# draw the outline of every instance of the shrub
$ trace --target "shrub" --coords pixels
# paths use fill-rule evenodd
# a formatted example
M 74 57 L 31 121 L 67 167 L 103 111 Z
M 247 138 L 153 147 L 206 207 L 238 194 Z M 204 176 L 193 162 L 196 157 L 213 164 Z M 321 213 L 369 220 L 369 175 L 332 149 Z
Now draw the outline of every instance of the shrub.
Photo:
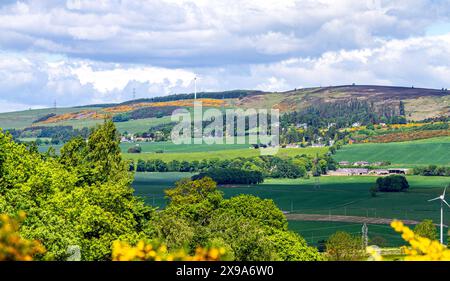
M 361 260 L 364 255 L 361 238 L 357 236 L 354 236 L 346 232 L 339 231 L 334 234 L 330 237 L 326 243 L 326 253 L 329 260 L 336 261 L 352 261 Z
M 22 211 L 19 215 L 19 219 L 15 219 L 5 214 L 0 215 L 0 261 L 31 261 L 34 255 L 41 254 L 45 253 L 45 249 L 40 242 L 36 241 L 28 240 L 21 238 L 19 234 L 19 223 L 25 218 L 25 214 Z
M 211 248 L 206 248 L 198 247 L 195 251 L 194 255 L 189 255 L 184 249 L 174 250 L 168 250 L 167 246 L 157 241 L 152 241 L 151 243 L 147 243 L 141 239 L 134 247 L 126 242 L 118 241 L 113 241 L 112 258 L 115 261 L 216 261 L 226 259 L 226 251 L 224 247 L 218 248 L 213 247 Z
M 435 225 L 433 224 L 432 220 L 425 220 L 415 226 L 414 231 L 417 235 L 433 240 L 436 240 L 437 238 L 437 229 Z
M 127 151 L 129 153 L 140 153 L 142 152 L 142 148 L 139 146 L 132 146 L 134 147 L 130 147 Z
M 239 169 L 231 168 L 227 168 L 223 169 L 211 169 L 205 172 L 193 176 L 192 179 L 195 180 L 200 179 L 205 177 L 209 177 L 213 179 L 216 183 L 221 184 L 258 184 L 263 182 L 263 176 L 261 172 L 257 171 L 248 171 Z
M 389 175 L 391 176 L 383 177 L 379 177 L 376 182 L 376 187 L 377 191 L 382 192 L 399 192 L 406 191 L 409 187 L 409 185 L 406 179 L 406 177 L 399 175 Z

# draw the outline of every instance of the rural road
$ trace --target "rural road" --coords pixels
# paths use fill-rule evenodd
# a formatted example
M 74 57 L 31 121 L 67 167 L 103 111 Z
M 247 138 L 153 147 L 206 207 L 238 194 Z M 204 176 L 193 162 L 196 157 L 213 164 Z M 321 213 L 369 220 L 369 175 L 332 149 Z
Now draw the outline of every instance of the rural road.
M 305 214 L 286 213 L 285 215 L 288 220 L 295 221 L 317 221 L 340 222 L 359 223 L 376 224 L 390 224 L 393 219 L 385 218 L 376 218 L 356 216 L 331 215 Z M 402 220 L 403 223 L 407 225 L 415 225 L 419 223 L 419 221 L 409 220 Z

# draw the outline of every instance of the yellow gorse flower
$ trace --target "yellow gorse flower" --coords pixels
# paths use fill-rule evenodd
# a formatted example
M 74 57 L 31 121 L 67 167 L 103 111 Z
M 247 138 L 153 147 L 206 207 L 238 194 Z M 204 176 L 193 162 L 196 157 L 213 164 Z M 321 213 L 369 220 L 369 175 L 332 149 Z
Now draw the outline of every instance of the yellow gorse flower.
M 396 232 L 401 233 L 402 237 L 405 241 L 409 243 L 409 246 L 402 247 L 403 252 L 406 254 L 405 261 L 450 261 L 450 250 L 446 246 L 441 244 L 439 241 L 431 240 L 427 238 L 416 235 L 410 228 L 406 226 L 400 221 L 395 220 L 391 222 L 391 226 Z M 372 260 L 382 260 L 382 256 L 378 253 L 374 247 L 367 247 L 367 252 L 371 257 Z
M 22 238 L 19 234 L 19 224 L 25 217 L 25 212 L 20 212 L 17 219 L 11 217 L 5 214 L 0 215 L 0 261 L 29 261 L 33 260 L 33 256 L 37 254 L 43 254 L 45 251 L 45 249 L 40 242 L 36 241 L 28 240 Z
M 224 248 L 204 248 L 200 247 L 196 249 L 195 254 L 191 256 L 182 249 L 170 252 L 167 248 L 167 246 L 156 241 L 149 243 L 145 243 L 144 241 L 140 241 L 134 246 L 122 241 L 113 241 L 112 259 L 115 261 L 218 261 L 226 252 Z

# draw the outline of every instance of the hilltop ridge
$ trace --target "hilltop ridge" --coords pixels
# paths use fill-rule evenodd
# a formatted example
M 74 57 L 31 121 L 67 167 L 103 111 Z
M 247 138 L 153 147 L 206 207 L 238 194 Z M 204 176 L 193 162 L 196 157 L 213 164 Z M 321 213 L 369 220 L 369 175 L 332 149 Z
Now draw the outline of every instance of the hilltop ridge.
M 317 87 L 297 89 L 281 92 L 274 92 L 254 90 L 234 90 L 218 92 L 197 92 L 197 98 L 206 101 L 207 106 L 215 107 L 240 108 L 277 108 L 282 112 L 288 112 L 301 110 L 310 106 L 324 103 L 343 102 L 355 99 L 368 101 L 378 106 L 388 106 L 397 105 L 401 100 L 405 105 L 407 120 L 417 120 L 450 115 L 450 92 L 445 89 L 432 89 L 409 87 L 366 85 L 342 85 L 338 86 Z M 194 97 L 194 93 L 188 93 L 148 98 L 143 98 L 116 103 L 88 105 L 63 108 L 52 108 L 4 113 L 0 113 L 0 128 L 8 129 L 44 125 L 73 125 L 77 127 L 84 125 L 88 126 L 97 123 L 107 116 L 113 116 L 142 108 L 166 108 L 160 115 L 151 117 L 158 117 L 167 116 L 168 109 L 176 107 L 190 107 Z

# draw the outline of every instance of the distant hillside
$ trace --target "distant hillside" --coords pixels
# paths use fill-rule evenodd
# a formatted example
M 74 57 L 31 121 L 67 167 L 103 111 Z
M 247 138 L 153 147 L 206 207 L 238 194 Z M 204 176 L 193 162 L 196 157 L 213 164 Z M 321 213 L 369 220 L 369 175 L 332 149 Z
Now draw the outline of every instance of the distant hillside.
M 276 108 L 283 112 L 299 111 L 313 105 L 346 101 L 352 99 L 365 100 L 379 107 L 397 105 L 403 100 L 407 119 L 412 120 L 420 120 L 434 117 L 450 115 L 450 92 L 446 90 L 427 89 L 407 87 L 375 86 L 364 85 L 346 85 L 338 86 L 297 89 L 284 92 L 267 92 L 251 90 L 236 90 L 220 92 L 202 92 L 197 94 L 197 98 L 203 101 L 205 107 Z M 6 113 L 0 113 L 0 128 L 8 129 L 35 126 L 46 126 L 69 125 L 76 127 L 88 127 L 100 122 L 106 117 L 113 117 L 119 115 L 116 119 L 121 121 L 132 120 L 135 116 L 150 117 L 155 115 L 145 112 L 158 108 L 191 107 L 194 96 L 191 92 L 191 94 L 180 94 L 144 99 L 131 100 L 118 104 L 102 104 L 81 106 L 70 108 L 45 109 Z M 155 121 L 160 124 L 163 116 L 156 118 L 149 118 L 149 122 Z M 127 124 L 123 122 L 120 127 L 126 130 Z M 168 110 L 160 110 L 160 112 L 168 112 Z
M 348 86 L 320 87 L 294 90 L 280 93 L 274 93 L 258 95 L 243 98 L 234 104 L 235 106 L 246 107 L 268 107 L 272 106 L 286 112 L 302 109 L 312 105 L 344 101 L 352 99 L 366 100 L 373 103 L 378 106 L 387 105 L 396 105 L 401 101 L 405 102 L 406 117 L 411 120 L 420 120 L 440 116 L 450 116 L 450 92 L 446 90 L 442 90 L 400 87 L 356 85 L 358 86 L 347 85 Z

